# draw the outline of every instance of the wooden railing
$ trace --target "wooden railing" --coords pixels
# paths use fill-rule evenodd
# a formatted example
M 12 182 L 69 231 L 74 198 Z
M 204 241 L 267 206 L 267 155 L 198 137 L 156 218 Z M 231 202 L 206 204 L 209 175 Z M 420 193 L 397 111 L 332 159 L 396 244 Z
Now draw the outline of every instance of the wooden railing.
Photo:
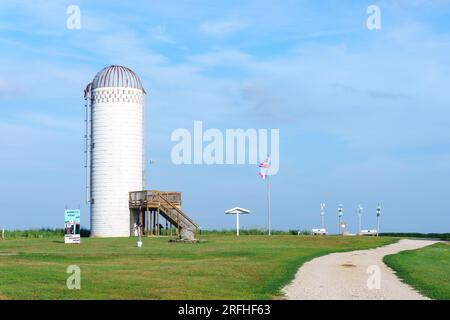
M 129 202 L 131 206 L 139 206 L 152 205 L 156 204 L 160 202 L 160 196 L 164 196 L 169 202 L 177 206 L 181 206 L 182 202 L 181 201 L 181 192 L 172 192 L 153 190 L 145 190 L 143 191 L 135 191 L 129 193 Z
M 166 219 L 170 219 L 177 227 L 185 228 L 198 229 L 198 225 L 180 209 L 182 201 L 181 200 L 181 192 L 173 192 L 153 190 L 146 190 L 142 191 L 129 192 L 129 204 L 130 208 L 157 208 L 161 210 Z
M 161 207 L 166 210 L 164 210 L 169 216 L 170 214 L 170 218 L 175 221 L 180 221 L 186 225 L 184 226 L 191 227 L 194 229 L 198 229 L 198 225 L 190 218 L 175 205 L 174 205 L 169 201 L 165 197 L 162 193 L 159 196 L 162 201 Z M 175 218 L 172 213 L 172 212 L 169 211 L 174 210 L 177 212 L 176 220 L 173 219 Z

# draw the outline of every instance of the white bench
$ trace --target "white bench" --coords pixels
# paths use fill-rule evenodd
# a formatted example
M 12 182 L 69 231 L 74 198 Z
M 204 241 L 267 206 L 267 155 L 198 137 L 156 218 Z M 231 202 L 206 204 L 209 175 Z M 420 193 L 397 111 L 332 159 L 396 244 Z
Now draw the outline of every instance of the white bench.
M 361 230 L 361 232 L 359 234 L 363 236 L 376 236 L 377 234 L 377 230 L 369 229 L 365 230 Z
M 328 234 L 326 230 L 327 229 L 312 229 L 312 234 L 315 235 L 326 235 Z

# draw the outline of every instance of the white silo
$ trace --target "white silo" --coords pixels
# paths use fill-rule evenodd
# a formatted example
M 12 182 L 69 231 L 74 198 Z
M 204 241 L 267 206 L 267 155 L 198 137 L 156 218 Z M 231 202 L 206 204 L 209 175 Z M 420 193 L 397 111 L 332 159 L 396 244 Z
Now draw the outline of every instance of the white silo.
M 101 70 L 85 90 L 86 106 L 86 126 L 87 130 L 86 137 L 86 163 L 88 170 L 87 194 L 91 210 L 91 237 L 118 237 L 130 235 L 130 218 L 128 196 L 130 191 L 143 190 L 145 185 L 145 158 L 144 127 L 145 91 L 138 76 L 131 70 L 122 66 L 112 65 Z

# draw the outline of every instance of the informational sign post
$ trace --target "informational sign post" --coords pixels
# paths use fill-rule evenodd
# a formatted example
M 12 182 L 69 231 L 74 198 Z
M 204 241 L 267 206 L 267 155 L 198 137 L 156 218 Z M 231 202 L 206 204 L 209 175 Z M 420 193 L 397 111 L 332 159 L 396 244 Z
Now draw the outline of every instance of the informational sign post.
M 80 244 L 80 210 L 65 210 L 65 235 L 64 242 L 67 244 Z

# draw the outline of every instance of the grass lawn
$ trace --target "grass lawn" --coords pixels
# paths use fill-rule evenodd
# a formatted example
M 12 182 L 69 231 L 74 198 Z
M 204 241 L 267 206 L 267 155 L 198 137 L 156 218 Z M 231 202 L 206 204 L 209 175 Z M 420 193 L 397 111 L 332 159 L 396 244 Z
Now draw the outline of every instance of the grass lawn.
M 386 256 L 383 261 L 390 267 L 396 271 L 397 275 L 410 285 L 426 296 L 435 299 L 450 299 L 450 243 L 437 243 L 437 244 L 416 250 L 400 252 L 398 254 Z
M 82 238 L 82 245 L 65 245 L 60 238 L 26 239 L 15 239 L 0 241 L 0 299 L 270 299 L 278 297 L 283 286 L 292 280 L 299 266 L 312 258 L 333 252 L 372 248 L 398 241 L 393 238 L 377 237 L 340 237 L 336 236 L 320 237 L 284 235 L 262 236 L 240 236 L 210 234 L 201 238 L 207 241 L 199 244 L 168 243 L 169 238 L 143 238 L 143 248 L 135 248 L 135 238 L 116 238 L 102 239 Z M 69 275 L 65 272 L 69 265 L 78 265 L 81 269 L 81 290 L 68 290 L 65 285 Z

